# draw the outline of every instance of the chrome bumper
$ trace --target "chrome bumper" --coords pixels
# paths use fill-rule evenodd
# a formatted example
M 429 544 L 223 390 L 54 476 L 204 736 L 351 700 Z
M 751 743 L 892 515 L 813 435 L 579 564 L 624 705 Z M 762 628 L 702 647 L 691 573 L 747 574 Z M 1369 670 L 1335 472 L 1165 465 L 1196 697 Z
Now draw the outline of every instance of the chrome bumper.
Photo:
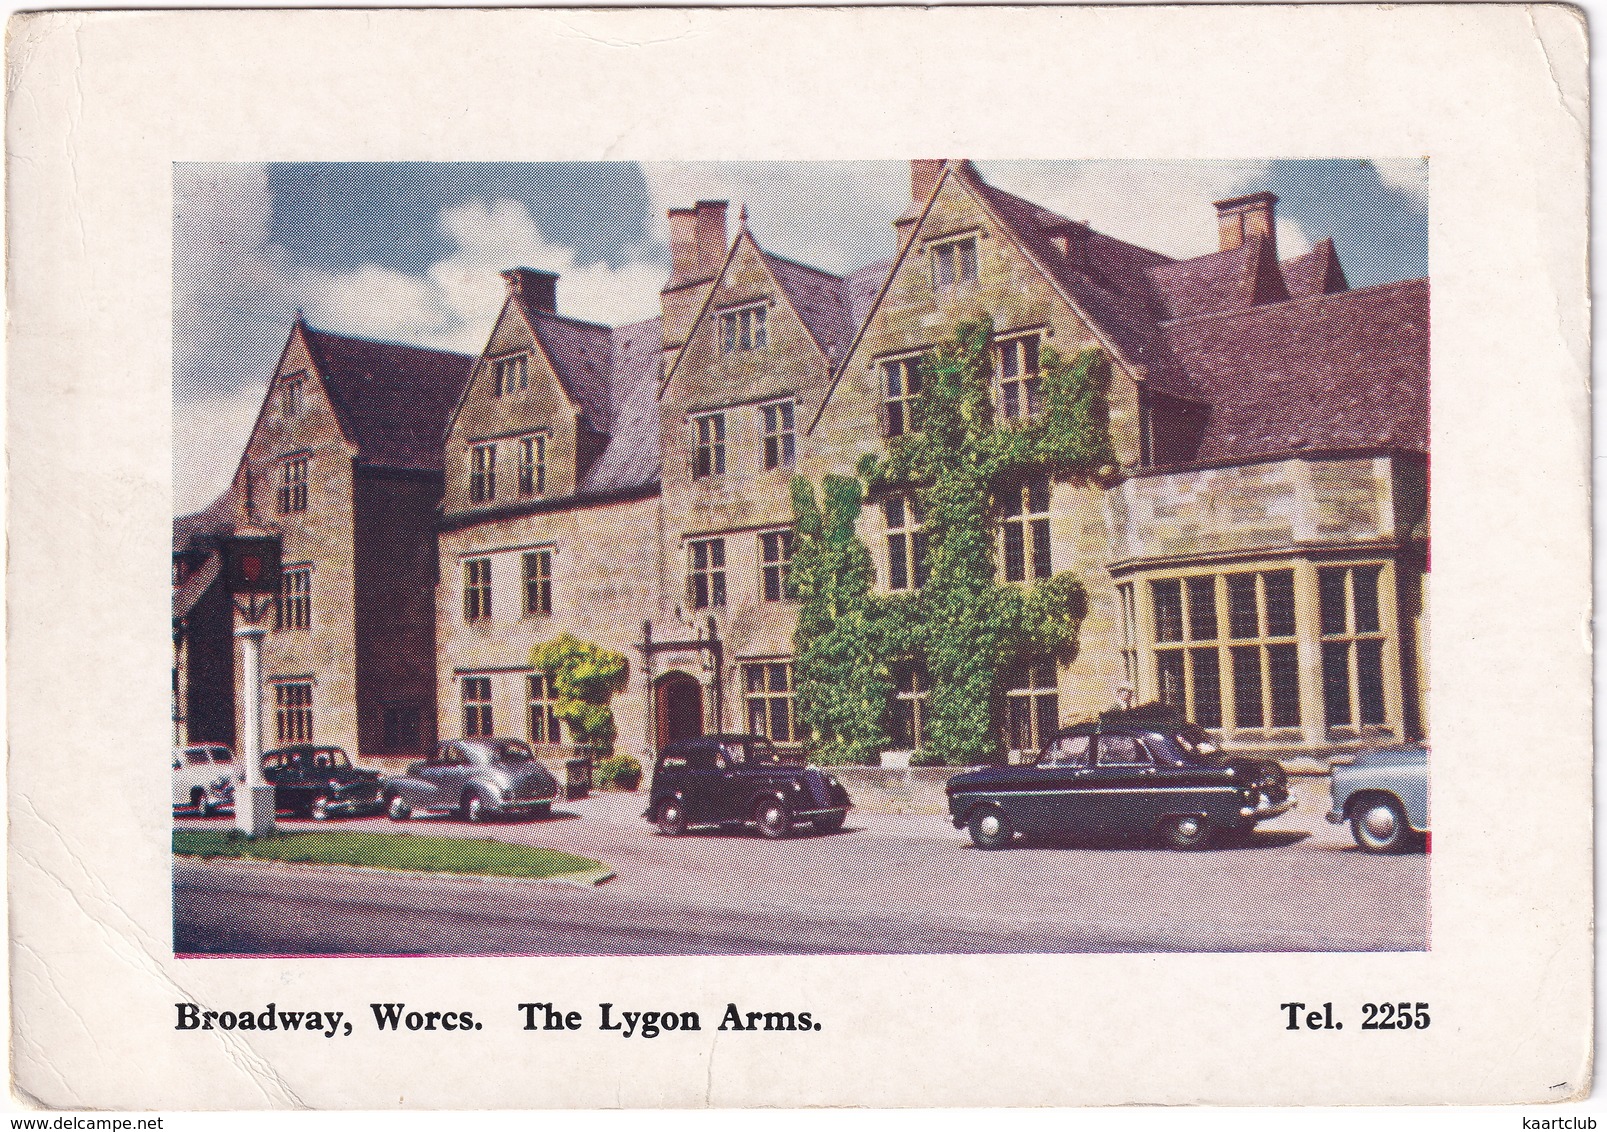
M 1279 816 L 1298 807 L 1298 800 L 1291 795 L 1284 801 L 1280 803 L 1273 803 L 1263 794 L 1255 807 L 1245 806 L 1241 807 L 1239 812 L 1242 817 L 1251 819 L 1257 822 Z

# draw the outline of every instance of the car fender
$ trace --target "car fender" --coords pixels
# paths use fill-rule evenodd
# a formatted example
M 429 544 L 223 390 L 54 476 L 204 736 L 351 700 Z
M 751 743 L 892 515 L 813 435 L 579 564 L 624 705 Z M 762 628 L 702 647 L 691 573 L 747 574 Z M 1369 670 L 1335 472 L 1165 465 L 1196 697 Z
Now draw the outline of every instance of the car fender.
M 746 810 L 750 818 L 761 802 L 772 801 L 777 802 L 791 810 L 793 808 L 787 797 L 785 790 L 771 786 L 765 786 L 751 792 L 746 801 Z
M 420 780 L 405 776 L 383 780 L 382 786 L 385 796 L 400 796 L 410 806 L 417 809 L 424 809 L 436 804 L 435 796 L 436 792 L 431 785 Z
M 1427 833 L 1428 825 L 1426 816 L 1416 811 L 1410 799 L 1402 797 L 1400 793 L 1387 787 L 1370 785 L 1356 787 L 1347 795 L 1342 813 L 1345 820 L 1351 820 L 1358 806 L 1373 799 L 1382 797 L 1393 800 L 1407 816 L 1408 823 L 1415 833 Z

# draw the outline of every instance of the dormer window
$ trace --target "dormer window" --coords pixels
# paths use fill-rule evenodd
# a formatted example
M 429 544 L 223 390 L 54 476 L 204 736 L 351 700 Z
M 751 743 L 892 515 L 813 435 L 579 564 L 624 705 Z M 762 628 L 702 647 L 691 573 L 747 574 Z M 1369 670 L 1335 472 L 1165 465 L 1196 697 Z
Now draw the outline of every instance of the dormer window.
M 283 379 L 280 390 L 281 406 L 281 415 L 287 418 L 299 416 L 304 409 L 304 377 L 298 374 Z
M 973 235 L 963 238 L 935 244 L 930 249 L 934 287 L 941 289 L 960 283 L 974 281 L 977 277 L 977 257 L 976 240 Z
M 528 388 L 528 355 L 519 354 L 496 359 L 493 363 L 494 393 L 498 397 Z
M 721 313 L 721 352 L 725 354 L 753 349 L 761 349 L 767 347 L 767 329 L 766 324 L 767 304 L 761 303 Z
M 1003 340 L 997 344 L 995 361 L 999 390 L 999 412 L 1006 421 L 1025 420 L 1037 415 L 1041 409 L 1039 366 L 1039 340 L 1037 334 Z

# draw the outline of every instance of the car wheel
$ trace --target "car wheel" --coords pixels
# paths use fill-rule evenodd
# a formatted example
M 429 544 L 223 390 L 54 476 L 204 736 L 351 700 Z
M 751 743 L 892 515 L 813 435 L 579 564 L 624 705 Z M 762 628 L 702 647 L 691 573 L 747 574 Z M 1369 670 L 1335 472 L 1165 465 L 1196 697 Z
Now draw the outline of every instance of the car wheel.
M 483 798 L 477 793 L 470 792 L 465 798 L 463 805 L 464 816 L 469 823 L 477 824 L 485 822 L 487 818 L 486 808 Z
M 1161 831 L 1163 838 L 1171 848 L 1179 850 L 1194 850 L 1205 846 L 1212 838 L 1213 830 L 1209 819 L 1201 815 L 1181 815 L 1164 820 Z
M 1407 845 L 1412 833 L 1407 817 L 1399 803 L 1394 798 L 1380 797 L 1367 800 L 1353 809 L 1350 823 L 1354 839 L 1360 848 L 1370 853 L 1387 854 L 1399 852 Z
M 412 809 L 401 795 L 393 795 L 388 804 L 386 812 L 389 819 L 395 822 L 402 822 L 408 820 L 412 814 Z
M 755 809 L 755 820 L 759 833 L 767 839 L 782 839 L 790 834 L 792 826 L 791 814 L 783 802 L 773 799 L 763 800 Z
M 1014 831 L 1009 820 L 1001 810 L 993 807 L 986 807 L 973 812 L 967 826 L 968 832 L 973 842 L 978 848 L 990 850 L 1009 847 L 1013 839 Z
M 192 791 L 191 798 L 192 806 L 200 817 L 209 817 L 213 811 L 210 799 L 204 790 L 197 788 Z
M 666 836 L 679 836 L 685 833 L 687 826 L 686 815 L 681 803 L 673 798 L 660 803 L 657 813 L 656 822 L 660 833 Z
M 818 834 L 829 834 L 837 832 L 843 827 L 846 814 L 832 814 L 815 818 L 812 823 L 815 830 Z
M 312 820 L 322 822 L 330 819 L 329 800 L 326 795 L 320 794 L 315 797 L 310 805 L 309 812 Z

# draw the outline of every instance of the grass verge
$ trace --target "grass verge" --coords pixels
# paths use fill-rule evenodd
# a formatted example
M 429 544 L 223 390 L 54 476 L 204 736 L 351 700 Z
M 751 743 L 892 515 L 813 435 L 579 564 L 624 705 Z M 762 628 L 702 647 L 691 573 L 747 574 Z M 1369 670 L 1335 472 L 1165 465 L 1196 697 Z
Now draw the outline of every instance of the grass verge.
M 173 832 L 173 852 L 181 856 L 267 860 L 295 863 L 353 865 L 395 870 L 539 879 L 603 869 L 602 862 L 553 850 L 484 839 L 470 840 L 441 837 L 355 832 L 299 833 L 276 835 L 253 840 L 233 831 L 181 830 Z

